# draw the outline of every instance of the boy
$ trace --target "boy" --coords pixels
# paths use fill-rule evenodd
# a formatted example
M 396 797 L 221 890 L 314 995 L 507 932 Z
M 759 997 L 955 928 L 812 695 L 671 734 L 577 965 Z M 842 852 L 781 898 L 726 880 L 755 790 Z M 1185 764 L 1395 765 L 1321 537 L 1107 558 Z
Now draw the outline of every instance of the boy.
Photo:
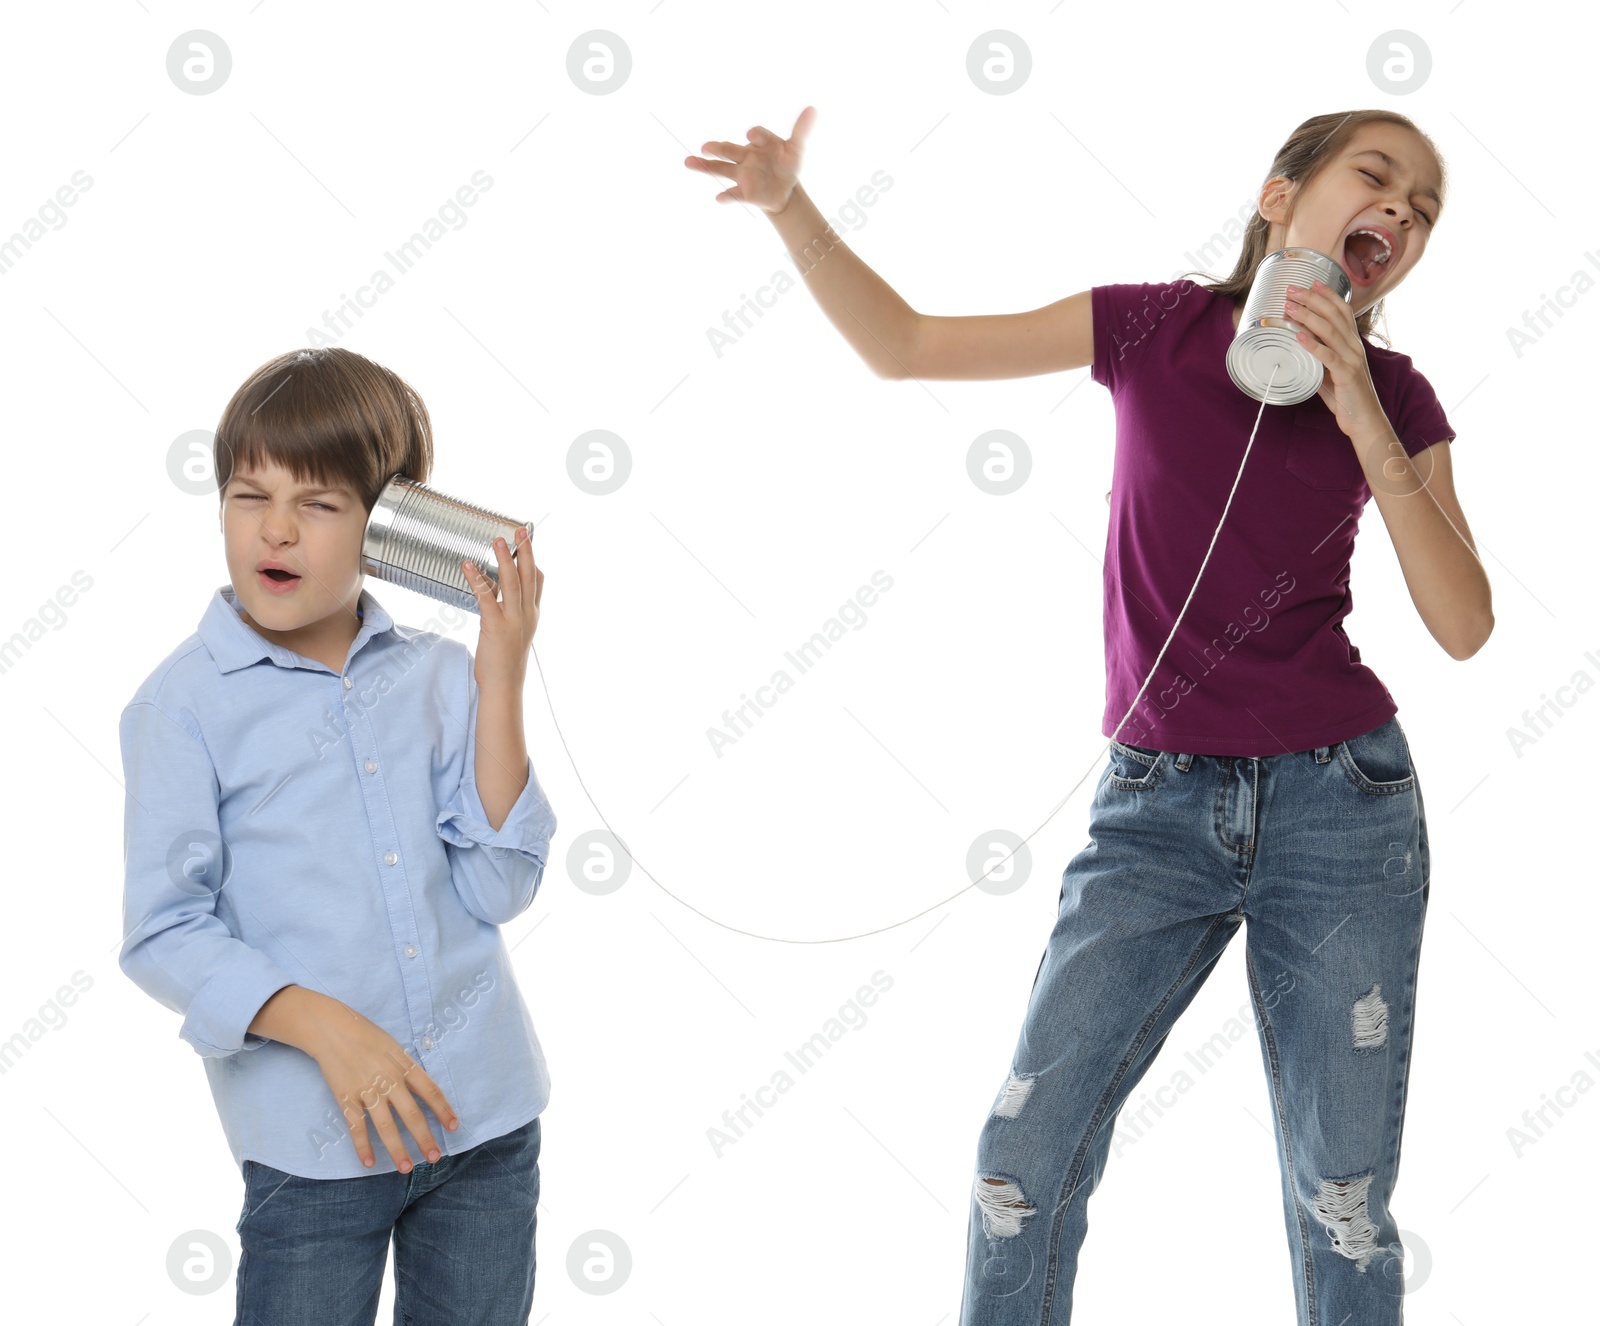
M 541 1113 L 549 1097 L 548 1070 L 498 928 L 525 911 L 541 881 L 556 820 L 525 751 L 521 694 L 544 581 L 522 530 L 515 556 L 497 539 L 500 590 L 464 561 L 481 612 L 477 655 L 440 633 L 397 625 L 364 587 L 359 552 L 368 512 L 392 474 L 425 482 L 432 465 L 431 427 L 421 399 L 393 372 L 341 348 L 284 354 L 254 372 L 226 406 L 213 445 L 228 573 L 193 634 L 159 664 L 121 714 L 126 793 L 123 972 L 184 1020 L 179 1033 L 203 1058 L 225 1134 L 245 1180 L 236 1322 L 330 1326 L 374 1322 L 391 1234 L 396 1248 L 397 1318 L 416 1323 L 526 1324 L 531 1306 Z M 366 1111 L 386 1154 L 369 1141 Z

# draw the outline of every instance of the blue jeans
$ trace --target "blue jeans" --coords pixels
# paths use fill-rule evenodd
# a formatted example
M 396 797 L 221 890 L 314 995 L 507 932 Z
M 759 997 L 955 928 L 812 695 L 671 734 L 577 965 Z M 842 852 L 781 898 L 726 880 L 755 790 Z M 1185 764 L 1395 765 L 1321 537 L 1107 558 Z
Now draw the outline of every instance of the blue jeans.
M 244 1161 L 245 1205 L 236 1228 L 240 1238 L 235 1326 L 370 1326 L 375 1321 L 391 1235 L 395 1246 L 395 1326 L 526 1326 L 531 1309 L 535 1270 L 535 1239 L 541 1123 L 537 1116 L 521 1128 L 435 1162 L 417 1164 L 409 1174 L 387 1173 L 347 1179 L 317 1179 L 295 1176 L 253 1160 Z
M 1275 1121 L 1288 1243 L 1299 1326 L 1391 1326 L 1402 1321 L 1403 1250 L 1389 1204 L 1398 1169 L 1429 865 L 1423 801 L 1402 727 L 1394 718 L 1335 746 L 1258 758 L 1197 755 L 1113 743 L 1090 810 L 1090 840 L 1065 869 L 1057 919 L 1039 967 L 1009 1073 L 981 1130 L 971 1204 L 961 1326 L 1066 1326 L 1089 1196 L 1101 1179 L 1119 1112 L 1240 925 L 1247 918 L 1246 969 Z M 1174 1178 L 1172 1200 L 1193 1205 L 1197 1227 L 1207 1219 L 1189 1178 Z

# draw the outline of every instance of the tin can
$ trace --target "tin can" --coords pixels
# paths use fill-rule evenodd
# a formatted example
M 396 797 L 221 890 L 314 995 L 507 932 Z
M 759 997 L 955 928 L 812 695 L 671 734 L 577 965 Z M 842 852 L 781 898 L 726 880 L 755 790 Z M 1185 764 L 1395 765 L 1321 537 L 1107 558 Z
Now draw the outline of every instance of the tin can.
M 498 589 L 499 564 L 493 546 L 494 537 L 503 537 L 513 553 L 517 528 L 527 528 L 531 539 L 533 525 L 464 502 L 397 474 L 388 481 L 370 512 L 362 541 L 362 572 L 477 614 L 478 604 L 459 563 L 470 560 Z
M 1227 371 L 1235 384 L 1255 400 L 1287 406 L 1304 401 L 1317 392 L 1324 374 L 1323 366 L 1295 337 L 1304 328 L 1286 316 L 1286 287 L 1292 283 L 1306 290 L 1318 279 L 1349 303 L 1353 288 L 1348 276 L 1334 259 L 1311 248 L 1289 247 L 1267 255 L 1259 265 L 1226 358 Z

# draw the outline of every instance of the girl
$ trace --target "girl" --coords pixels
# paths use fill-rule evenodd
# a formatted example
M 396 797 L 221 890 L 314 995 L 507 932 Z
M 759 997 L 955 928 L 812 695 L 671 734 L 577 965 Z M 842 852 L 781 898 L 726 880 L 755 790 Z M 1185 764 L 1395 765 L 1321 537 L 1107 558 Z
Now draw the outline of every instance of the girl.
M 1382 110 L 1323 115 L 1303 122 L 1276 153 L 1232 275 L 1226 281 L 1097 286 L 1027 313 L 943 318 L 914 311 L 841 241 L 797 182 L 802 149 L 816 112 L 806 107 L 787 140 L 754 126 L 743 144 L 710 141 L 686 166 L 733 181 L 717 200 L 755 203 L 769 215 L 824 312 L 879 377 L 997 379 L 1083 368 L 1112 393 L 1118 419 L 1104 579 L 1108 757 L 1090 809 L 1090 842 L 1065 868 L 1057 921 L 1038 970 L 1008 1076 L 981 1130 L 969 1217 L 962 1326 L 1067 1323 L 1087 1211 L 1122 1107 L 1241 923 L 1247 919 L 1246 966 L 1276 1125 L 1298 1322 L 1380 1326 L 1401 1322 L 1403 1250 L 1389 1200 L 1397 1175 L 1430 859 L 1422 794 L 1393 698 L 1346 636 L 1350 558 L 1361 509 L 1376 498 L 1422 621 L 1451 658 L 1471 658 L 1493 630 L 1490 589 L 1452 486 L 1449 424 L 1431 387 L 1406 356 L 1366 342 L 1383 300 L 1421 259 L 1442 211 L 1445 172 L 1437 150 L 1407 117 Z M 1325 369 L 1315 397 L 1267 410 L 1232 384 L 1224 360 L 1261 259 L 1286 246 L 1306 246 L 1336 259 L 1352 283 L 1349 303 L 1321 284 L 1288 292 L 1299 340 Z

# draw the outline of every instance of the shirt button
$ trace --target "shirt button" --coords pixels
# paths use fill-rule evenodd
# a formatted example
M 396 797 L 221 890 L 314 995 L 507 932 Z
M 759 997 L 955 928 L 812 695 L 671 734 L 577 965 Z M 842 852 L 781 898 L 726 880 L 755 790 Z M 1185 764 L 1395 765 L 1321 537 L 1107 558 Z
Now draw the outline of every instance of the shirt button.
M 429 1049 L 433 1048 L 433 1041 L 431 1037 L 425 1035 L 422 1039 L 421 1044 L 424 1049 Z
M 349 676 L 343 676 L 342 679 L 344 688 L 348 690 L 353 687 L 353 682 Z
M 385 863 L 392 866 L 397 862 L 398 858 L 396 853 L 390 851 L 385 854 L 383 859 Z
M 407 944 L 404 948 L 404 952 L 407 957 L 415 957 L 418 951 L 415 945 Z
M 365 770 L 370 774 L 375 772 L 377 768 L 377 763 L 369 758 L 365 763 Z

